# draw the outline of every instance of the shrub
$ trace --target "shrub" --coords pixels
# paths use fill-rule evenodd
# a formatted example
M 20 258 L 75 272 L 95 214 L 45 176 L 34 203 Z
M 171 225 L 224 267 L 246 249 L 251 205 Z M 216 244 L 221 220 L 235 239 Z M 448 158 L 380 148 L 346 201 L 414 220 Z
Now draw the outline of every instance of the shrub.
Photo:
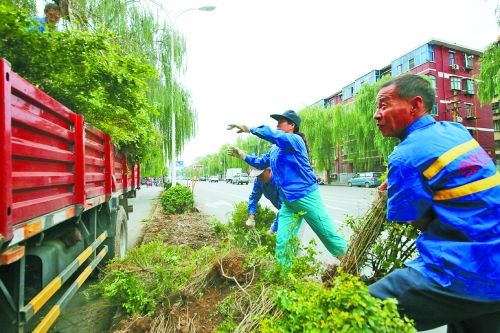
M 132 249 L 127 255 L 125 259 L 114 259 L 103 271 L 100 281 L 92 287 L 90 293 L 108 298 L 112 303 L 120 306 L 130 315 L 153 315 L 158 307 L 167 307 L 177 302 L 182 295 L 182 290 L 186 289 L 188 294 L 195 294 L 202 290 L 205 280 L 196 278 L 197 274 L 201 276 L 207 275 L 211 269 L 214 261 L 218 256 L 214 249 L 207 247 L 193 249 L 188 246 L 181 246 L 164 244 L 160 239 Z
M 259 203 L 257 206 L 257 211 L 255 217 L 255 228 L 249 228 L 244 224 L 248 217 L 248 201 L 242 201 L 235 204 L 235 208 L 231 215 L 231 219 L 225 227 L 214 223 L 214 229 L 219 236 L 223 237 L 227 237 L 234 246 L 246 249 L 254 249 L 259 246 L 265 246 L 270 251 L 274 252 L 275 242 L 275 237 L 270 237 L 267 233 L 276 215 L 271 209 L 266 207 L 264 209 Z
M 315 282 L 310 282 L 295 280 L 295 289 L 282 289 L 278 292 L 275 302 L 281 314 L 278 320 L 270 316 L 262 321 L 261 331 L 265 333 L 284 332 L 396 332 L 416 332 L 409 319 L 400 317 L 396 307 L 397 302 L 393 299 L 380 300 L 370 295 L 367 286 L 356 277 L 342 273 L 335 279 L 332 289 L 325 288 L 322 284 Z
M 160 198 L 160 202 L 164 210 L 168 214 L 180 214 L 190 210 L 193 206 L 194 202 L 194 198 L 192 193 L 189 188 L 178 184 L 176 186 L 172 186 L 167 190 L 163 192 Z

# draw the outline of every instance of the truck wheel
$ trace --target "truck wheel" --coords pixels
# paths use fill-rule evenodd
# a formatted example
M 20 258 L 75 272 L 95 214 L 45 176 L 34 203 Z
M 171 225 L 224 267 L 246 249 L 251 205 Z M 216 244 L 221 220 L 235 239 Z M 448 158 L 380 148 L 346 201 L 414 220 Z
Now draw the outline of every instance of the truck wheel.
M 365 188 L 369 188 L 370 186 L 370 185 L 367 181 L 365 184 Z
M 348 182 L 348 186 L 351 187 L 352 187 L 352 183 L 350 182 Z
M 124 258 L 127 250 L 128 233 L 127 226 L 127 216 L 124 209 L 121 205 L 116 216 L 115 231 L 115 235 L 110 237 L 106 243 L 108 246 L 108 253 L 107 258 L 110 259 L 117 257 L 120 258 Z

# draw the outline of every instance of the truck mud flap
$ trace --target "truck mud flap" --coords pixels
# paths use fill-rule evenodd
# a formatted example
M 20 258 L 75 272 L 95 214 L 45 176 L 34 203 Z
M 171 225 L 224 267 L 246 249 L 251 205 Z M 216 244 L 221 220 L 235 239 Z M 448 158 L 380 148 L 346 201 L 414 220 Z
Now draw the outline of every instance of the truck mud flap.
M 65 269 L 44 288 L 26 305 L 20 311 L 23 317 L 23 321 L 27 323 L 62 286 L 84 262 L 88 259 L 107 237 L 107 231 L 105 231 L 88 247 Z M 82 272 L 55 305 L 51 309 L 44 318 L 32 332 L 47 332 L 58 317 L 61 311 L 82 285 L 92 272 L 102 260 L 108 252 L 107 246 L 104 246 L 97 256 L 92 261 Z

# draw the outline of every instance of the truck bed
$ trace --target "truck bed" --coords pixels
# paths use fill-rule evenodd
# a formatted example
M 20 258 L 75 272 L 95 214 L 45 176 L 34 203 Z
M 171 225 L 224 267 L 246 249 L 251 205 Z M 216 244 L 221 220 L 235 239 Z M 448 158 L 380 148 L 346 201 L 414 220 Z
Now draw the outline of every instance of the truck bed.
M 0 247 L 14 238 L 17 242 L 30 237 L 54 225 L 60 220 L 70 218 L 107 200 L 111 197 L 123 194 L 136 188 L 140 183 L 140 167 L 128 161 L 125 153 L 117 151 L 113 145 L 110 137 L 98 129 L 85 123 L 83 116 L 73 112 L 12 71 L 7 61 L 0 59 L 0 147 L 0 160 L 2 165 L 0 175 Z

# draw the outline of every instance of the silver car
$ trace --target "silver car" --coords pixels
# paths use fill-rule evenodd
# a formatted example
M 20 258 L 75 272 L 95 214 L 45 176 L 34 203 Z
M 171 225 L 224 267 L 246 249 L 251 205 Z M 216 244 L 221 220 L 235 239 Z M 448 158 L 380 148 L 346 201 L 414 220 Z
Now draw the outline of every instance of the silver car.
M 372 187 L 379 186 L 381 183 L 380 177 L 382 176 L 382 172 L 363 172 L 365 173 L 360 173 L 356 174 L 350 179 L 348 181 L 348 185 L 349 187 L 356 186 L 363 186 L 367 188 Z

